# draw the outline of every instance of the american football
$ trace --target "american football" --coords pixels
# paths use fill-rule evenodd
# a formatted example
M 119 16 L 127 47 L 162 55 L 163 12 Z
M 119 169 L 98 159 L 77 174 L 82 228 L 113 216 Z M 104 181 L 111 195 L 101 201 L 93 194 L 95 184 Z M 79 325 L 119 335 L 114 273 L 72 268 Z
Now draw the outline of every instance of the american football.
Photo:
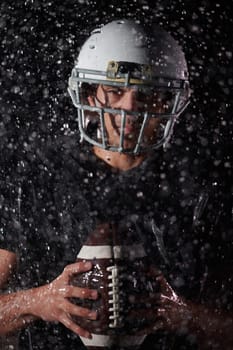
M 138 348 L 146 336 L 142 331 L 147 327 L 148 323 L 145 318 L 136 316 L 135 311 L 143 308 L 143 304 L 140 303 L 144 296 L 156 291 L 155 281 L 148 277 L 148 271 L 150 263 L 143 246 L 131 225 L 118 225 L 106 223 L 98 226 L 89 236 L 79 252 L 77 257 L 77 261 L 91 261 L 93 265 L 92 270 L 78 275 L 71 281 L 72 284 L 81 287 L 95 289 L 98 291 L 99 296 L 96 301 L 82 300 L 74 301 L 78 305 L 92 309 L 97 310 L 98 314 L 97 321 L 89 320 L 79 317 L 75 317 L 75 321 L 82 327 L 90 331 L 92 335 L 92 339 L 81 338 L 83 342 L 88 349 L 107 349 L 111 348 L 122 349 Z

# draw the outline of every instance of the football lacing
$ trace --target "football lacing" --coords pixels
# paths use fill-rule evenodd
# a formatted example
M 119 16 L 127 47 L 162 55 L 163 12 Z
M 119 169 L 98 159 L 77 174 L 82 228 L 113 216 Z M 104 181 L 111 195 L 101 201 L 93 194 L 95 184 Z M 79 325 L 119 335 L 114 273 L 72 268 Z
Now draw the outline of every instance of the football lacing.
M 109 292 L 108 291 L 109 299 L 109 321 L 110 319 L 109 327 L 112 328 L 116 328 L 123 327 L 123 318 L 121 314 L 123 310 L 122 303 L 122 298 L 120 298 L 121 293 L 122 279 L 122 271 L 125 269 L 121 266 L 114 265 L 112 266 L 107 267 L 107 271 L 109 272 L 108 278 L 109 282 L 108 284 Z

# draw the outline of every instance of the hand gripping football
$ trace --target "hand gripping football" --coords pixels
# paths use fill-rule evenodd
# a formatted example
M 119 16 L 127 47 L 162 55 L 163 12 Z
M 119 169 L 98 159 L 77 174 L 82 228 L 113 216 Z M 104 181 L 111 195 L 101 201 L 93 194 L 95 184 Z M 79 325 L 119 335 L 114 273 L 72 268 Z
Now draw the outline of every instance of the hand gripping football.
M 139 298 L 155 290 L 154 282 L 147 275 L 150 264 L 142 244 L 138 239 L 131 225 L 127 225 L 122 227 L 107 223 L 98 226 L 90 235 L 78 254 L 77 261 L 91 261 L 93 265 L 92 270 L 78 275 L 71 281 L 72 284 L 81 287 L 94 289 L 98 290 L 99 296 L 96 301 L 84 300 L 86 301 L 76 300 L 75 303 L 87 308 L 97 310 L 98 316 L 96 321 L 81 318 L 83 317 L 75 317 L 75 321 L 82 327 L 88 330 L 92 335 L 92 339 L 81 338 L 86 347 L 93 350 L 100 349 L 136 349 L 143 341 L 146 335 L 143 331 L 148 325 L 145 315 L 135 316 L 137 311 L 144 307 L 140 302 Z

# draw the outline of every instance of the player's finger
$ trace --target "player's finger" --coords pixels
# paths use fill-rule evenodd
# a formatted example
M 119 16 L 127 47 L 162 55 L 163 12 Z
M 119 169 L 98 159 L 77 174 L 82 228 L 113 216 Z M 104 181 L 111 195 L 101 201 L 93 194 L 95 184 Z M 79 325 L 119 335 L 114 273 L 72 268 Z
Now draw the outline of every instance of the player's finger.
M 85 261 L 87 262 L 77 262 L 66 266 L 64 269 L 63 273 L 67 275 L 67 277 L 71 277 L 74 274 L 76 274 L 88 271 L 92 268 L 92 263 L 89 261 Z
M 86 288 L 83 288 L 75 286 L 69 285 L 70 286 L 66 286 L 66 290 L 65 297 L 73 298 L 88 299 L 96 300 L 98 298 L 98 294 L 97 290 L 90 289 Z
M 91 333 L 84 329 L 74 322 L 68 314 L 65 313 L 61 315 L 59 320 L 65 327 L 69 329 L 73 332 L 80 336 L 91 339 L 92 337 Z
M 97 312 L 94 310 L 92 310 L 78 306 L 67 301 L 65 305 L 64 306 L 66 313 L 67 313 L 73 316 L 77 316 L 88 319 L 92 320 L 96 320 L 97 316 Z

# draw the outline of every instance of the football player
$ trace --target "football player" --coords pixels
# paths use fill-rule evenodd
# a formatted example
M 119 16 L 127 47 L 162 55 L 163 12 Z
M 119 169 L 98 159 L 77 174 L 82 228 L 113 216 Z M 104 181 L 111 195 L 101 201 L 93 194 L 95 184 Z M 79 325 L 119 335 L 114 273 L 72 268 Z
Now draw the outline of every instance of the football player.
M 232 313 L 225 313 L 218 307 L 209 307 L 201 303 L 210 261 L 208 239 L 203 243 L 205 214 L 211 230 L 206 234 L 213 237 L 214 229 L 206 211 L 209 196 L 204 192 L 198 193 L 186 170 L 175 173 L 177 157 L 170 163 L 165 159 L 171 150 L 164 152 L 172 135 L 175 124 L 190 102 L 189 74 L 183 50 L 170 34 L 158 26 L 153 26 L 147 31 L 140 25 L 130 20 L 115 20 L 93 31 L 81 49 L 69 80 L 69 92 L 78 113 L 78 123 L 82 146 L 70 139 L 77 139 L 77 135 L 68 136 L 64 142 L 63 154 L 59 151 L 48 163 L 50 182 L 53 173 L 52 191 L 48 186 L 42 190 L 34 186 L 30 194 L 30 186 L 23 187 L 25 212 L 25 232 L 31 232 L 24 242 L 24 249 L 29 244 L 28 252 L 33 262 L 35 250 L 37 258 L 31 273 L 45 284 L 38 285 L 38 280 L 33 288 L 1 296 L 0 303 L 1 320 L 0 333 L 4 334 L 23 328 L 37 320 L 41 320 L 63 324 L 69 330 L 62 339 L 60 331 L 52 331 L 45 327 L 45 339 L 29 337 L 33 343 L 36 338 L 37 348 L 58 349 L 81 345 L 71 332 L 82 337 L 84 344 L 91 347 L 104 345 L 95 343 L 96 335 L 78 325 L 72 317 L 77 315 L 94 321 L 98 316 L 98 312 L 73 304 L 71 298 L 97 300 L 99 291 L 93 289 L 74 287 L 70 282 L 74 275 L 92 270 L 91 262 L 66 264 L 73 261 L 82 244 L 81 231 L 84 236 L 98 224 L 109 222 L 122 223 L 136 231 L 141 238 L 152 261 L 151 275 L 158 286 L 144 297 L 131 295 L 130 301 L 135 304 L 135 319 L 148 319 L 147 328 L 140 330 L 142 335 L 138 344 L 150 349 L 193 348 L 217 348 L 232 349 Z M 57 268 L 57 275 L 62 265 L 64 270 L 56 279 L 50 279 Z M 146 276 L 135 276 L 136 286 L 138 279 Z M 43 177 L 42 170 L 39 176 Z

